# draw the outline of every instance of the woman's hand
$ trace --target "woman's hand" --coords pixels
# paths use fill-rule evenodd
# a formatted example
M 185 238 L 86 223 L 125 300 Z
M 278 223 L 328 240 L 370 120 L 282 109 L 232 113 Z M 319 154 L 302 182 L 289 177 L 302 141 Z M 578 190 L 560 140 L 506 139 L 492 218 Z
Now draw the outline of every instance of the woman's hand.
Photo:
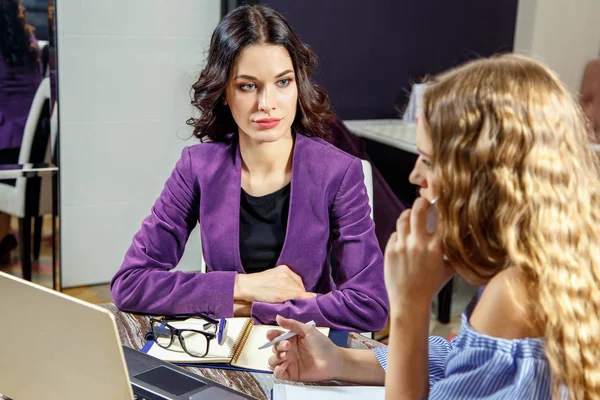
M 269 358 L 269 366 L 274 372 L 275 378 L 283 380 L 306 382 L 314 382 L 335 379 L 334 374 L 342 369 L 342 349 L 337 346 L 326 336 L 313 327 L 304 324 L 298 321 L 277 316 L 276 320 L 281 327 L 296 332 L 297 336 L 279 343 L 273 346 L 274 355 Z M 267 339 L 272 340 L 285 332 L 277 330 L 272 330 L 267 333 Z
M 392 308 L 398 310 L 417 304 L 429 307 L 433 298 L 445 284 L 449 281 L 453 274 L 453 270 L 444 262 L 440 239 L 435 233 L 429 234 L 426 229 L 426 214 L 430 203 L 425 198 L 418 198 L 415 202 L 412 209 L 405 210 L 397 220 L 397 231 L 391 235 L 385 250 L 385 282 Z
M 315 293 L 306 292 L 301 278 L 286 265 L 281 265 L 274 268 L 258 273 L 248 274 L 237 274 L 234 290 L 234 300 L 241 300 L 247 302 L 281 303 L 293 299 L 308 299 L 316 297 Z
M 386 285 L 390 302 L 390 326 L 388 368 L 386 375 L 386 398 L 426 398 L 429 390 L 428 371 L 428 332 L 432 298 L 452 276 L 453 272 L 444 261 L 439 236 L 434 233 L 428 233 L 426 227 L 426 214 L 430 203 L 422 198 L 418 198 L 411 209 L 404 211 L 397 220 L 397 231 L 391 235 L 386 247 L 384 264 Z

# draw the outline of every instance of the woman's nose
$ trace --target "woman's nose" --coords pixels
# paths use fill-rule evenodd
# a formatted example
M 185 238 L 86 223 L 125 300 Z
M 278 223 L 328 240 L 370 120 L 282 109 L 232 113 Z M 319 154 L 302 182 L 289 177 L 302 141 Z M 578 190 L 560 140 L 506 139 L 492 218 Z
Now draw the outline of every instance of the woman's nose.
M 275 109 L 275 91 L 267 86 L 263 88 L 259 94 L 259 110 L 269 114 L 270 111 Z

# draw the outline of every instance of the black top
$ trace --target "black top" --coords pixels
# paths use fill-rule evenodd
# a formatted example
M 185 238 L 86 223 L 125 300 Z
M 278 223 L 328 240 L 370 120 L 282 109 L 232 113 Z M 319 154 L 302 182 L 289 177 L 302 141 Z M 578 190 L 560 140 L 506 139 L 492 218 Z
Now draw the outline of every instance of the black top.
M 242 189 L 241 194 L 239 246 L 241 261 L 246 273 L 252 273 L 261 272 L 275 267 L 283 246 L 285 238 L 289 210 L 290 192 L 290 183 L 279 190 L 264 196 L 256 197 L 250 195 Z

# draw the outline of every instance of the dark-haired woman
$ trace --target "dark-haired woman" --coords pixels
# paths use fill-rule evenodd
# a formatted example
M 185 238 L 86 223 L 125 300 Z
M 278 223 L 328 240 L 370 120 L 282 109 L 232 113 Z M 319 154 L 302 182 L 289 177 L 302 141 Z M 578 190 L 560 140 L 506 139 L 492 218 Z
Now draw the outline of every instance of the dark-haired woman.
M 0 164 L 13 164 L 17 163 L 27 117 L 34 97 L 42 78 L 39 57 L 39 49 L 33 33 L 33 27 L 28 25 L 25 10 L 19 0 L 0 0 Z M 17 242 L 14 236 L 9 234 L 10 224 L 10 216 L 0 212 L 0 264 L 7 264 L 10 260 L 10 251 L 16 248 Z M 14 185 L 14 181 L 8 180 L 0 180 L 0 184 L 9 184 Z
M 258 323 L 273 323 L 277 314 L 336 328 L 364 331 L 380 330 L 387 322 L 388 306 L 383 277 L 383 260 L 375 235 L 360 161 L 324 141 L 331 116 L 327 94 L 310 81 L 317 58 L 299 39 L 281 15 L 264 6 L 245 6 L 232 11 L 218 25 L 212 37 L 207 63 L 194 87 L 193 104 L 200 110 L 200 117 L 189 121 L 196 137 L 210 141 L 186 148 L 149 216 L 144 221 L 125 257 L 124 263 L 111 282 L 112 295 L 118 307 L 125 310 L 158 314 L 204 313 L 215 317 L 250 316 Z M 181 258 L 189 234 L 199 220 L 207 273 L 171 272 Z

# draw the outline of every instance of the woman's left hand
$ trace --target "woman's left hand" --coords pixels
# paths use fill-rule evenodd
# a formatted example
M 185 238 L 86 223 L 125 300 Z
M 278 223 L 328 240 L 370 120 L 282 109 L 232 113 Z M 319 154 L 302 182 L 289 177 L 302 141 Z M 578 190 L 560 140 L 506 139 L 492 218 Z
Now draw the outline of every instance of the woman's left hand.
M 415 202 L 412 209 L 405 210 L 397 220 L 397 231 L 390 236 L 385 251 L 385 281 L 391 306 L 402 305 L 398 309 L 404 309 L 404 307 L 419 304 L 429 307 L 433 298 L 439 291 L 451 278 L 454 272 L 443 259 L 440 239 L 438 235 L 427 233 L 426 226 L 426 214 L 430 203 L 425 198 L 418 198 Z

